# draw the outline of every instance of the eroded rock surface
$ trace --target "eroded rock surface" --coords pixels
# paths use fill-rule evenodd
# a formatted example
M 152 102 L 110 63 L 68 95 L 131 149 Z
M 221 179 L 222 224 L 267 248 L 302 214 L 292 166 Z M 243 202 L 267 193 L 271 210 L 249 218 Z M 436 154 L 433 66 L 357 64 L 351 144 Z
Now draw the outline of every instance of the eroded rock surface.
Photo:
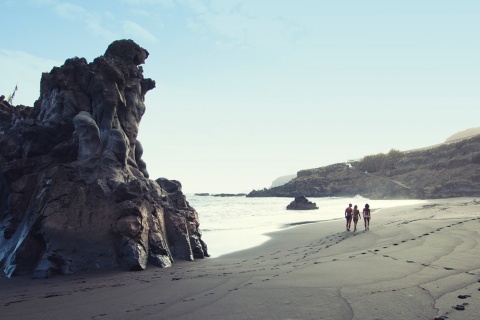
M 208 256 L 207 248 L 201 237 L 198 215 L 185 199 L 179 182 L 161 178 L 156 181 L 149 180 L 145 162 L 141 158 L 143 149 L 137 138 L 140 122 L 145 110 L 144 98 L 146 93 L 155 87 L 155 81 L 143 77 L 142 65 L 149 53 L 131 40 L 120 40 L 112 43 L 103 55 L 89 63 L 83 58 L 67 59 L 64 65 L 42 75 L 40 95 L 33 108 L 22 106 L 13 107 L 0 102 L 0 264 L 3 274 L 9 277 L 16 274 L 31 273 L 37 278 L 45 278 L 56 272 L 66 274 L 79 271 L 122 266 L 129 270 L 144 270 L 149 262 L 160 267 L 170 266 L 175 258 L 191 260 Z
M 316 203 L 310 201 L 304 196 L 298 196 L 285 208 L 288 210 L 310 210 L 319 209 L 316 205 Z

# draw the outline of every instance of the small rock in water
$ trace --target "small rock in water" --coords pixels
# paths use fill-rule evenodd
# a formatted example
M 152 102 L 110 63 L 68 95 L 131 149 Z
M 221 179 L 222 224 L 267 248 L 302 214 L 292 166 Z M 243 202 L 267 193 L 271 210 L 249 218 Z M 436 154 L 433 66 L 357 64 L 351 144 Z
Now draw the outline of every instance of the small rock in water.
M 310 201 L 304 196 L 299 196 L 294 198 L 296 199 L 290 203 L 287 207 L 287 210 L 311 210 L 318 209 L 318 208 L 315 203 Z

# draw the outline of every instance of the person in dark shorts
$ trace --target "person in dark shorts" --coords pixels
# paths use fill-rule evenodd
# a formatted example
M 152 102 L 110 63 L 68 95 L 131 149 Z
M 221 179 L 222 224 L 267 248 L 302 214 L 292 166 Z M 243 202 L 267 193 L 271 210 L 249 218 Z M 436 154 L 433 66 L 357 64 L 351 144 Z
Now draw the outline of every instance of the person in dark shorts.
M 346 226 L 346 230 L 349 231 L 350 231 L 350 229 L 352 218 L 352 213 L 353 209 L 352 208 L 352 204 L 350 203 L 348 207 L 345 210 Z

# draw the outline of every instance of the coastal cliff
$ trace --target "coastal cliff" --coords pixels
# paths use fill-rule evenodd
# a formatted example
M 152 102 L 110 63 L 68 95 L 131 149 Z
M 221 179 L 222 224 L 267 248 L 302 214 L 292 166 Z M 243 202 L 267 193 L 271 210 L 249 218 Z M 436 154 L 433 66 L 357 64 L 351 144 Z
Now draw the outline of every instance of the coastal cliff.
M 0 268 L 5 276 L 30 273 L 36 278 L 46 278 L 55 273 L 67 274 L 81 271 L 122 266 L 128 270 L 144 270 L 148 262 L 159 267 L 169 267 L 175 258 L 187 260 L 208 256 L 207 248 L 201 237 L 198 214 L 185 199 L 180 182 L 163 178 L 150 180 L 145 163 L 142 159 L 143 147 L 137 139 L 140 122 L 145 110 L 144 98 L 146 93 L 155 87 L 155 81 L 143 77 L 142 66 L 150 53 L 131 40 L 118 40 L 109 45 L 104 55 L 89 63 L 83 58 L 67 59 L 64 65 L 42 75 L 39 98 L 32 107 L 16 106 L 0 103 Z
M 392 150 L 387 154 L 382 154 L 367 156 L 360 160 L 347 163 L 340 163 L 318 168 L 298 171 L 296 178 L 281 186 L 260 190 L 254 190 L 246 196 L 251 197 L 294 197 L 302 195 L 309 197 L 350 197 L 358 195 L 373 199 L 430 199 L 480 195 L 480 134 L 472 137 L 445 143 L 437 146 L 404 152 Z

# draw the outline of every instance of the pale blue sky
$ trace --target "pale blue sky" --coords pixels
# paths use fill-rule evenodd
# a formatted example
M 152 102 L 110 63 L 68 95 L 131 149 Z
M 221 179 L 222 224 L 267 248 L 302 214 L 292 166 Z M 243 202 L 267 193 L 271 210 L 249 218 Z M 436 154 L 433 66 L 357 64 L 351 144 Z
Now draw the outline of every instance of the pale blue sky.
M 2 12 L 0 55 L 0 93 L 7 95 L 18 84 L 19 89 L 14 104 L 32 105 L 38 97 L 40 75 L 74 56 L 84 57 L 90 62 L 103 53 L 112 41 L 125 38 L 132 39 L 151 53 L 144 66 L 144 75 L 156 81 L 158 87 L 146 95 L 147 110 L 140 127 L 140 139 L 145 148 L 144 158 L 152 178 L 163 177 L 180 180 L 186 192 L 245 192 L 269 186 L 275 178 L 305 169 L 317 167 L 394 149 L 407 150 L 441 143 L 453 133 L 480 125 L 480 1 L 451 0 L 343 0 L 333 1 L 311 0 L 120 0 L 116 1 L 0 0 Z

